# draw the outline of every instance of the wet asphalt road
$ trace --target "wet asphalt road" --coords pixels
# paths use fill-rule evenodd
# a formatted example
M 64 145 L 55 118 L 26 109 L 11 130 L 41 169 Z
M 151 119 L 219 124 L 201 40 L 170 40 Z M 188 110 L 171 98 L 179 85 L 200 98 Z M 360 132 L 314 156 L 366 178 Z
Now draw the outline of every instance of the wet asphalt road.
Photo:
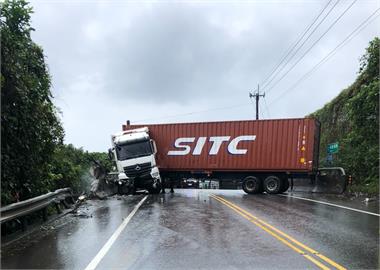
M 320 269 L 324 266 L 336 270 L 329 261 L 349 269 L 379 269 L 379 217 L 359 212 L 283 196 L 271 195 L 246 195 L 243 191 L 229 190 L 192 190 L 176 190 L 176 194 L 149 195 L 107 252 L 102 257 L 96 269 L 298 269 Z M 63 218 L 48 232 L 35 239 L 23 239 L 2 249 L 2 269 L 16 268 L 20 269 L 43 268 L 85 269 L 131 212 L 144 195 L 138 195 L 99 201 L 89 201 L 80 209 L 93 217 L 83 218 L 68 215 Z M 334 197 L 313 195 L 312 199 L 330 202 L 355 208 L 354 203 Z M 358 209 L 374 212 L 378 211 L 377 202 L 367 205 L 362 204 Z M 323 260 L 315 254 L 306 251 L 307 247 L 324 255 L 327 259 Z M 299 241 L 305 247 L 301 247 L 285 237 L 281 233 Z M 292 246 L 301 249 L 304 253 L 300 255 Z M 271 225 L 276 231 L 265 226 L 261 222 Z M 213 193 L 219 197 L 212 197 Z M 252 215 L 255 219 L 246 215 Z

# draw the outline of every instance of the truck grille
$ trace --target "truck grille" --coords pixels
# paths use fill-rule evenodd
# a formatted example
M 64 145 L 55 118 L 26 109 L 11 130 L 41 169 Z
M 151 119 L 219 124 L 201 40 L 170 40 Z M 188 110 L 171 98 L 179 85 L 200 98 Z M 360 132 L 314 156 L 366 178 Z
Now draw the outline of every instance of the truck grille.
M 137 164 L 135 165 L 124 167 L 124 171 L 127 176 L 133 178 L 145 176 L 151 173 L 151 163 L 149 162 L 147 163 Z

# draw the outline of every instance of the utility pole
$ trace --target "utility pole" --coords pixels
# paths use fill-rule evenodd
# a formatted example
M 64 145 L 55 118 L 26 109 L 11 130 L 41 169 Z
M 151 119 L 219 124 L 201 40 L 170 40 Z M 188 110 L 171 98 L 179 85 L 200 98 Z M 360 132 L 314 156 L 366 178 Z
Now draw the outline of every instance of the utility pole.
M 260 94 L 259 90 L 259 86 L 258 84 L 257 92 L 253 94 L 250 91 L 249 93 L 249 97 L 251 98 L 255 98 L 256 104 L 256 120 L 259 120 L 259 101 L 260 97 L 265 97 L 265 92 L 264 94 Z

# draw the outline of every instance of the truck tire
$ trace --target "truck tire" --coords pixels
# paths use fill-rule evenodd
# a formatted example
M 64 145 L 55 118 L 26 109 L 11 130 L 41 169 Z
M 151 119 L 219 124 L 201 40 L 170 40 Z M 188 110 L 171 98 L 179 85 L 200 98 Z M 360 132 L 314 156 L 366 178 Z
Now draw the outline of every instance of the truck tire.
M 290 183 L 289 185 L 289 181 L 288 178 L 283 178 L 282 181 L 283 181 L 282 188 L 280 192 L 281 193 L 286 192 L 288 190 Z
M 271 175 L 273 176 L 268 176 L 264 181 L 263 186 L 264 190 L 269 194 L 277 194 L 281 192 L 283 184 L 283 182 L 279 177 L 275 176 Z
M 124 195 L 129 194 L 131 190 L 128 186 L 124 185 L 118 185 L 117 187 L 119 196 L 120 195 Z
M 161 190 L 162 187 L 161 184 L 158 184 L 156 188 L 154 188 L 152 187 L 148 189 L 148 192 L 151 194 L 159 194 Z
M 262 186 L 261 179 L 258 178 L 254 176 L 249 176 L 245 178 L 242 183 L 242 187 L 245 192 L 249 194 L 256 194 L 261 192 L 262 190 Z

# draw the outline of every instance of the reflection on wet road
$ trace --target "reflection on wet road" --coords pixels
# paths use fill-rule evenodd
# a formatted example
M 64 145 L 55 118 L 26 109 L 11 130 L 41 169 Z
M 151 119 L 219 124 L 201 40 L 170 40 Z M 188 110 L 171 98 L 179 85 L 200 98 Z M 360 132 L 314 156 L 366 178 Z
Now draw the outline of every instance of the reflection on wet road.
M 377 269 L 379 265 L 379 217 L 327 205 L 277 195 L 248 195 L 236 190 L 189 190 L 176 190 L 176 194 L 149 195 L 97 265 L 97 269 L 231 269 L 319 269 L 343 267 L 349 269 Z M 88 201 L 83 210 L 92 214 L 92 218 L 65 217 L 62 222 L 47 234 L 32 240 L 24 239 L 2 250 L 2 268 L 48 268 L 85 269 L 143 197 L 143 195 L 112 198 L 105 201 Z M 298 252 L 279 238 L 286 241 L 303 252 Z M 248 215 L 254 217 L 270 226 L 264 225 Z M 269 232 L 257 225 L 253 221 L 267 228 Z M 320 252 L 321 256 L 314 254 L 309 250 Z M 301 243 L 304 247 L 295 243 L 292 239 Z M 323 256 L 337 265 L 324 260 Z M 365 209 L 361 210 L 374 211 L 374 208 Z M 326 202 L 330 198 L 321 198 Z

